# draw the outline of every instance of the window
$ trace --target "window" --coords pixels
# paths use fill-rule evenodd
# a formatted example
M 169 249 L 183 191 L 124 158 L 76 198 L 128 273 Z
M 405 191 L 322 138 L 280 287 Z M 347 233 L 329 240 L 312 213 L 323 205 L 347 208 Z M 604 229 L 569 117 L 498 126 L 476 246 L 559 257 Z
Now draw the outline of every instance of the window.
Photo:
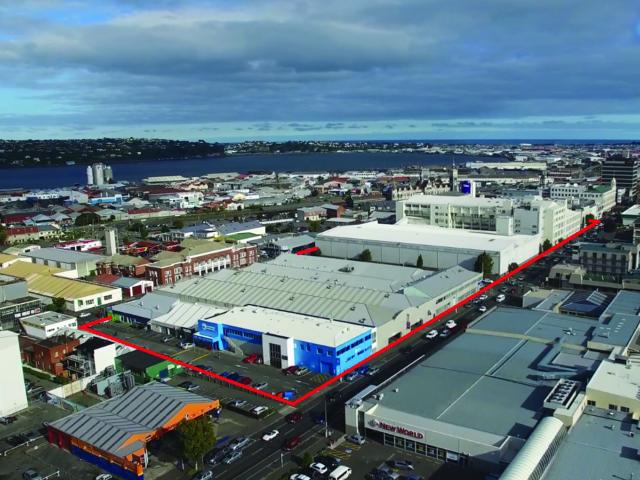
M 614 404 L 609 404 L 609 410 L 613 410 L 616 411 L 618 410 L 618 406 Z
M 596 406 L 596 402 L 592 400 L 587 400 L 587 405 L 590 406 Z
M 628 407 L 622 406 L 621 405 L 620 410 L 621 412 L 628 413 L 630 412 L 630 409 Z

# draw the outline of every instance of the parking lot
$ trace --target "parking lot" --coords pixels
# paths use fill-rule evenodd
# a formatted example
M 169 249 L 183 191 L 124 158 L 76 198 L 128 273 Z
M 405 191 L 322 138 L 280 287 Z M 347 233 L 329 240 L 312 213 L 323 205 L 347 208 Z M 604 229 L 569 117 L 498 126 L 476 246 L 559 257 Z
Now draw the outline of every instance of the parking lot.
M 281 370 L 267 365 L 243 363 L 243 358 L 226 351 L 213 351 L 197 347 L 184 350 L 180 348 L 180 340 L 176 338 L 166 342 L 162 340 L 168 337 L 162 334 L 135 328 L 125 324 L 114 322 L 108 322 L 95 327 L 96 329 L 130 342 L 173 357 L 187 363 L 203 368 L 210 368 L 217 374 L 236 372 L 243 377 L 249 377 L 251 386 L 267 383 L 263 390 L 273 394 L 285 391 L 295 391 L 298 395 L 304 393 L 327 380 L 330 376 L 309 372 L 300 376 L 283 374 Z M 221 381 L 208 377 L 213 382 L 224 383 L 229 389 L 243 390 Z M 265 401 L 270 401 L 263 397 Z

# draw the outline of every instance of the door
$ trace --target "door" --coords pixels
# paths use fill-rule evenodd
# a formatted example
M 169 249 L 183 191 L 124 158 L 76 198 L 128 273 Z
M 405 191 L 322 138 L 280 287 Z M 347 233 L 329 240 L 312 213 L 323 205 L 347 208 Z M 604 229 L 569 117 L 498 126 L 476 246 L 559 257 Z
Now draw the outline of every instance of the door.
M 269 343 L 269 351 L 270 365 L 276 368 L 282 368 L 282 361 L 281 346 L 277 344 Z

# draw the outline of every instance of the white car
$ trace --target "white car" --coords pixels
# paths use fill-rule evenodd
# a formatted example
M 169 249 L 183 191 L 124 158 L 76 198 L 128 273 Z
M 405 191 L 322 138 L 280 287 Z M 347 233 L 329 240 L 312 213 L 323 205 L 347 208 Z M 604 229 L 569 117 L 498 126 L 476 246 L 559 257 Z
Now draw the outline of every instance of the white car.
M 499 294 L 496 298 L 496 302 L 500 303 L 505 301 L 506 297 L 504 294 Z
M 82 318 L 86 318 L 92 315 L 91 314 L 90 312 L 83 312 L 79 314 L 79 317 Z
M 259 415 L 264 412 L 268 410 L 268 407 L 264 406 L 257 406 L 250 410 L 250 412 L 256 415 Z
M 328 468 L 323 464 L 322 463 L 314 462 L 309 467 L 320 474 L 324 474 L 328 472 Z
M 427 339 L 433 339 L 438 337 L 438 330 L 434 329 L 435 330 L 431 330 L 423 336 Z
M 480 301 L 486 301 L 488 299 L 488 295 L 484 294 L 483 294 L 478 297 L 479 302 Z
M 113 476 L 111 474 L 103 473 L 104 474 L 100 474 L 95 477 L 95 480 L 113 480 Z
M 290 480 L 310 480 L 312 479 L 308 476 L 300 473 L 297 473 L 290 476 Z
M 457 325 L 457 323 L 453 320 L 448 320 L 445 325 L 447 328 L 452 329 L 456 327 Z
M 180 343 L 180 347 L 184 350 L 190 349 L 195 347 L 195 344 L 191 342 L 188 342 L 184 341 Z
M 478 308 L 478 311 L 482 313 L 483 313 L 487 311 L 487 307 L 484 305 L 483 305 Z
M 266 433 L 262 436 L 262 440 L 265 441 L 269 441 L 275 438 L 279 435 L 279 431 L 277 430 L 273 430 L 271 431 Z

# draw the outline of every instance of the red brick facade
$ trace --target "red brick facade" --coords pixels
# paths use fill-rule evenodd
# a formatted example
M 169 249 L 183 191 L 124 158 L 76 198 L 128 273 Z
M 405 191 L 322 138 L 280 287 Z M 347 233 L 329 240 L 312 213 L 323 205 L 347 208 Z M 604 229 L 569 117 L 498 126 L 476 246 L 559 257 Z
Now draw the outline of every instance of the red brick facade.
M 28 337 L 20 337 L 20 345 L 23 362 L 33 366 L 38 369 L 45 371 L 53 375 L 62 376 L 65 372 L 63 364 L 63 360 L 69 355 L 73 353 L 76 347 L 80 344 L 80 340 L 59 336 L 61 337 L 54 337 L 44 340 L 39 340 Z
M 239 246 L 237 245 L 226 248 L 198 255 L 190 256 L 168 265 L 164 262 L 153 263 L 146 266 L 146 278 L 152 281 L 156 286 L 161 285 L 170 285 L 182 279 L 189 278 L 196 275 L 202 275 L 227 268 L 238 268 L 250 265 L 256 262 L 257 256 L 257 247 L 250 245 L 245 245 Z

